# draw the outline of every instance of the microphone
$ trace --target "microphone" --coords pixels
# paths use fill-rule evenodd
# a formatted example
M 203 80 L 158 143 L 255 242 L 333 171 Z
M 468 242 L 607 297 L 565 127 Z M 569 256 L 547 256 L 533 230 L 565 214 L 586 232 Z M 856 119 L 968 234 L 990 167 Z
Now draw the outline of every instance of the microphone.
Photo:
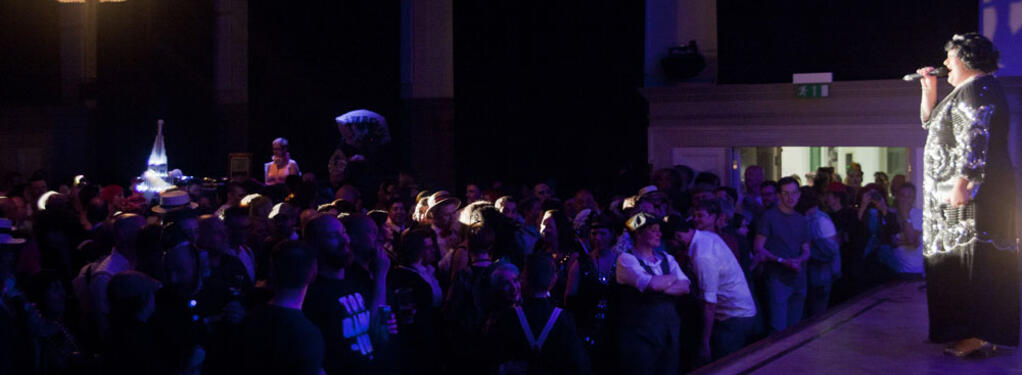
M 940 67 L 930 71 L 927 75 L 938 77 L 945 77 L 948 75 L 948 71 L 946 67 Z M 905 81 L 910 81 L 917 80 L 923 77 L 923 75 L 916 73 L 911 74 L 907 74 L 901 78 Z

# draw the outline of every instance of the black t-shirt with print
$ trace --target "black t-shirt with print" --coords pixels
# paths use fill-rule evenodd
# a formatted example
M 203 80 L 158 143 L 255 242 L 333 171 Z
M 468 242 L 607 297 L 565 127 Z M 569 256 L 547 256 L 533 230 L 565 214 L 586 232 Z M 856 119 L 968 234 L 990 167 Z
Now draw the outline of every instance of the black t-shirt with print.
M 318 276 L 309 287 L 303 307 L 304 314 L 320 329 L 325 343 L 326 353 L 324 368 L 328 374 L 364 374 L 377 372 L 376 358 L 378 353 L 370 334 L 371 315 L 368 306 L 367 292 L 358 282 L 346 278 L 342 280 Z

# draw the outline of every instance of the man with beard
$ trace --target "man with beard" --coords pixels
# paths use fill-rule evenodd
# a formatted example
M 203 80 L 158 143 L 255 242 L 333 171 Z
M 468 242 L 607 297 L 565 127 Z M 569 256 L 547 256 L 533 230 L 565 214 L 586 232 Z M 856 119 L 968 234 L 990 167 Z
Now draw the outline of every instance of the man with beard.
M 369 308 L 375 308 L 386 303 L 386 280 L 390 265 L 390 258 L 384 249 L 379 245 L 378 236 L 378 227 L 369 216 L 361 214 L 344 216 L 341 220 L 349 239 L 349 246 L 352 258 L 350 263 L 347 267 L 347 278 L 359 285 L 364 292 Z
M 378 355 L 378 345 L 384 337 L 373 334 L 380 331 L 373 328 L 371 323 L 380 321 L 375 304 L 365 297 L 370 295 L 370 290 L 351 278 L 347 271 L 352 268 L 353 255 L 351 247 L 358 246 L 365 247 L 365 243 L 355 244 L 349 237 L 345 226 L 337 219 L 328 215 L 321 215 L 309 221 L 305 228 L 304 233 L 308 246 L 318 253 L 318 275 L 309 287 L 303 310 L 305 314 L 321 331 L 325 345 L 324 368 L 328 374 L 373 374 L 382 372 L 383 364 Z M 373 224 L 369 218 L 362 215 L 353 215 L 351 220 L 357 220 L 347 227 L 355 228 Z M 392 315 L 386 317 L 390 334 L 396 334 L 396 323 Z M 381 284 L 385 282 L 386 272 L 384 267 L 383 275 L 375 275 Z M 362 233 L 358 233 L 359 237 L 376 238 Z M 390 266 L 384 255 L 385 266 Z M 384 289 L 380 288 L 380 298 Z

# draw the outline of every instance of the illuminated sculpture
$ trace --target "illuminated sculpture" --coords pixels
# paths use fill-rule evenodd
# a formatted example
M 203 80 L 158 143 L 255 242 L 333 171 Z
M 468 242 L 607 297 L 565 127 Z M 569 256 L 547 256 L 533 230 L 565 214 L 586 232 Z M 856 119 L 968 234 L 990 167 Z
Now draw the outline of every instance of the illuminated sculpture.
M 168 160 L 165 149 L 162 131 L 164 120 L 157 120 L 158 130 L 147 164 L 147 170 L 141 175 L 142 182 L 137 185 L 136 189 L 140 192 L 146 194 L 151 194 L 158 193 L 174 187 L 173 180 L 175 175 L 181 175 L 180 171 L 176 170 L 168 172 Z

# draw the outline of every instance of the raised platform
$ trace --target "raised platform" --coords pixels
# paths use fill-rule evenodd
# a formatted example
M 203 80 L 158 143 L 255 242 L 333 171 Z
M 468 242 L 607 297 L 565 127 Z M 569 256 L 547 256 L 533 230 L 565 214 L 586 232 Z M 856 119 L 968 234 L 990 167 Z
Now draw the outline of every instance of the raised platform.
M 693 374 L 1022 374 L 1022 352 L 1016 348 L 999 348 L 999 355 L 989 358 L 958 358 L 943 354 L 944 345 L 931 343 L 927 340 L 928 322 L 924 281 L 912 281 L 892 284 L 859 297 L 819 318 L 805 323 L 782 335 L 770 337 L 725 358 L 699 369 Z

